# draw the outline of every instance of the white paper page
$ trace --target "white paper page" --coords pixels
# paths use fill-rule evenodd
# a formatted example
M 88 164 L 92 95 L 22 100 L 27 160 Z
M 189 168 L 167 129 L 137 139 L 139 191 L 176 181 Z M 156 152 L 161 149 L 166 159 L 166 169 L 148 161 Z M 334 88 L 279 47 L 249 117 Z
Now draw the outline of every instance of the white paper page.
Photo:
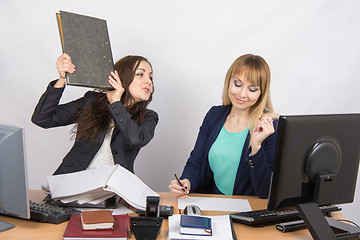
M 121 165 L 116 165 L 117 169 L 108 181 L 106 190 L 112 191 L 120 196 L 128 203 L 132 206 L 138 209 L 142 210 L 146 210 L 146 196 L 160 196 L 150 188 L 135 175 L 126 169 L 120 166 Z
M 105 185 L 111 174 L 114 170 L 116 166 L 110 166 L 108 167 L 98 168 L 96 169 L 86 170 L 78 172 L 60 175 L 50 176 L 49 175 L 48 180 L 52 198 L 65 197 L 83 193 L 99 188 L 103 188 Z
M 116 195 L 115 193 L 110 192 L 110 193 L 105 195 L 102 197 L 95 199 L 91 201 L 87 201 L 87 203 L 92 204 L 97 204 L 110 198 Z
M 230 220 L 229 215 L 213 216 L 205 216 L 212 219 L 212 236 L 202 236 L 186 235 L 180 234 L 179 229 L 180 231 L 180 216 L 182 216 L 177 214 L 172 216 L 171 215 L 168 219 L 169 227 L 169 233 L 168 235 L 169 239 L 198 239 L 207 240 L 205 239 L 214 240 L 233 240 Z
M 117 207 L 119 208 L 113 209 L 113 215 L 118 215 L 129 214 L 134 213 L 133 211 L 129 209 L 124 206 L 120 205 L 122 206 Z
M 109 198 L 110 198 L 116 194 L 112 193 L 108 194 L 107 192 L 103 191 L 102 190 L 101 194 L 95 195 L 91 195 L 85 194 L 80 196 L 83 196 L 76 201 L 80 204 L 88 203 L 91 204 L 97 204 Z
M 68 197 L 64 197 L 54 198 L 52 197 L 53 200 L 61 200 L 61 202 L 66 203 L 77 201 L 84 199 L 88 201 L 93 200 L 91 199 L 96 199 L 102 196 L 107 193 L 102 189 L 100 188 L 84 193 L 75 195 L 72 195 Z
M 113 216 L 114 215 L 119 215 L 135 213 L 133 211 L 124 206 L 120 204 L 118 204 L 117 208 L 113 209 L 113 208 L 104 209 L 94 208 L 78 208 L 76 207 L 77 210 L 84 211 L 89 211 L 104 210 L 108 210 L 112 211 Z
M 187 197 L 189 198 L 182 199 L 178 198 L 178 207 L 179 209 L 183 209 L 188 205 L 196 205 L 202 210 L 220 211 L 233 212 L 239 212 L 250 211 L 252 210 L 250 205 L 247 199 L 234 199 L 218 198 L 196 197 Z
M 50 193 L 50 194 L 56 191 L 56 190 L 61 183 L 65 177 L 65 175 L 54 175 L 52 176 L 47 176 L 47 184 L 48 185 L 43 187 L 46 189 L 46 187 L 49 189 Z

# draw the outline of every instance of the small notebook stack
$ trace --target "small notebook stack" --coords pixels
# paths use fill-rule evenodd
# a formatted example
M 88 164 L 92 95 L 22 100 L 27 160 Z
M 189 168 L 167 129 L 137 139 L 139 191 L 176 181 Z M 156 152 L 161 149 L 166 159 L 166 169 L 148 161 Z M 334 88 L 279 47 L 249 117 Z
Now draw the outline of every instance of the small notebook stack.
M 182 215 L 181 214 L 180 225 L 180 232 L 181 234 L 192 235 L 211 236 L 212 234 L 211 218 L 206 217 L 202 216 Z
M 128 236 L 128 232 L 130 220 L 130 217 L 127 215 L 113 215 L 115 222 L 114 229 L 105 229 L 87 230 L 83 230 L 82 228 L 81 215 L 77 215 L 73 214 L 70 219 L 66 228 L 63 235 L 63 240 L 97 239 L 126 240 Z
M 81 214 L 82 229 L 84 230 L 105 229 L 113 229 L 114 227 L 115 222 L 112 213 L 112 211 L 108 210 L 100 210 L 96 211 L 82 211 Z

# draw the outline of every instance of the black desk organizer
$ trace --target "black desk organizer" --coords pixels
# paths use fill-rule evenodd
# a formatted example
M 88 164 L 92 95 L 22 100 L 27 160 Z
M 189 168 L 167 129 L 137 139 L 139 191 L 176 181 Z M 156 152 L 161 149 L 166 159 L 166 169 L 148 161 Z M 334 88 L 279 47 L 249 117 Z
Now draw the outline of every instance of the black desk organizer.
M 131 231 L 135 236 L 136 240 L 155 240 L 159 234 L 161 226 L 163 221 L 163 217 L 160 217 L 160 196 L 147 196 L 146 201 L 146 207 L 145 216 L 134 217 L 130 217 L 130 225 Z
M 159 234 L 163 219 L 163 217 L 147 217 L 141 216 L 143 217 L 130 217 L 130 223 L 131 231 L 134 235 L 136 239 L 137 240 L 155 240 Z

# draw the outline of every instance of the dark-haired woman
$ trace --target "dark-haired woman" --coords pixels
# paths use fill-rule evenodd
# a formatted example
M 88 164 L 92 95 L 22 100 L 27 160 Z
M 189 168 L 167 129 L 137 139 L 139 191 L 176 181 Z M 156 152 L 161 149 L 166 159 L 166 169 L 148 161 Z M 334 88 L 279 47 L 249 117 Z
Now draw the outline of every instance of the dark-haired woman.
M 148 143 L 153 138 L 158 119 L 157 113 L 147 108 L 152 98 L 153 91 L 152 66 L 146 58 L 139 56 L 127 56 L 119 60 L 114 67 L 114 72 L 109 73 L 109 83 L 115 90 L 99 91 L 87 91 L 83 97 L 65 104 L 58 104 L 65 88 L 65 74 L 75 72 L 75 67 L 72 63 L 70 56 L 63 53 L 58 59 L 56 64 L 59 75 L 59 79 L 51 82 L 37 104 L 32 117 L 32 122 L 43 128 L 49 128 L 74 124 L 73 133 L 75 137 L 74 145 L 64 158 L 54 175 L 75 172 L 87 169 L 119 164 L 134 173 L 134 161 L 140 149 Z

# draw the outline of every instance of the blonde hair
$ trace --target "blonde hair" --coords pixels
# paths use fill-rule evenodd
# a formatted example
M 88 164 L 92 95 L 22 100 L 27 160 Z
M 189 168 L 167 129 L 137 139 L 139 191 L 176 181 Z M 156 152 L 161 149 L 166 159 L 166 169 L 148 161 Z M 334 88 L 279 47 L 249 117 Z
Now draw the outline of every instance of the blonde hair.
M 232 64 L 228 70 L 225 79 L 223 93 L 222 97 L 223 105 L 231 105 L 231 103 L 228 92 L 230 81 L 233 78 L 237 75 L 243 75 L 247 81 L 249 81 L 252 85 L 259 86 L 261 91 L 259 98 L 255 104 L 251 107 L 250 112 L 250 133 L 252 133 L 252 130 L 261 117 L 266 114 L 273 118 L 278 118 L 278 114 L 274 113 L 274 112 L 270 96 L 270 69 L 268 65 L 264 59 L 260 56 L 251 54 L 245 54 L 236 59 Z

